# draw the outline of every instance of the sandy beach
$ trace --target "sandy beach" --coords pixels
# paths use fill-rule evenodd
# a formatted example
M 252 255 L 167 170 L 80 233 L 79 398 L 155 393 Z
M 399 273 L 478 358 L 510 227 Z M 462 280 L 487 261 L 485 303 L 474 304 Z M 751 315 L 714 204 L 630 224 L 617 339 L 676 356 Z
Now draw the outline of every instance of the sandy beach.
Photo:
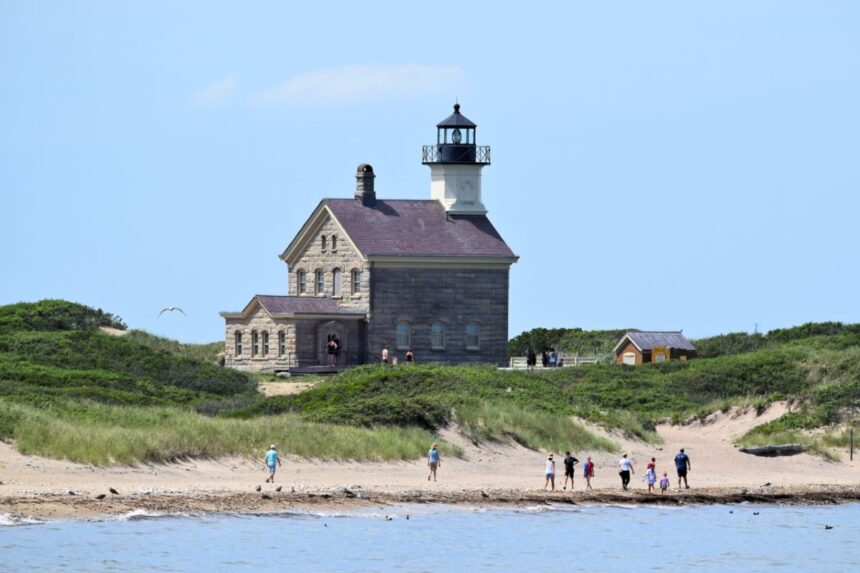
M 463 459 L 443 458 L 437 482 L 428 481 L 426 459 L 403 462 L 348 462 L 298 459 L 286 454 L 275 484 L 263 483 L 267 475 L 262 459 L 267 444 L 261 444 L 260 460 L 239 457 L 131 467 L 100 467 L 19 454 L 11 443 L 0 443 L 0 511 L 15 518 L 64 519 L 85 519 L 140 510 L 159 512 L 265 512 L 316 507 L 357 507 L 402 503 L 529 504 L 540 503 L 660 503 L 675 504 L 732 502 L 825 503 L 860 500 L 860 461 L 849 461 L 847 452 L 841 452 L 842 461 L 833 462 L 809 454 L 772 458 L 758 457 L 739 452 L 732 441 L 753 426 L 781 416 L 786 406 L 776 405 L 758 417 L 752 410 L 716 414 L 704 421 L 679 426 L 661 425 L 657 430 L 664 443 L 656 447 L 590 426 L 618 443 L 635 463 L 631 491 L 621 491 L 617 468 L 618 453 L 571 451 L 580 461 L 590 454 L 597 465 L 593 491 L 586 492 L 579 465 L 573 490 L 563 490 L 562 452 L 555 453 L 558 469 L 555 492 L 543 492 L 545 452 L 530 450 L 516 445 L 482 444 L 476 447 L 453 428 L 441 431 L 439 438 L 461 446 L 466 453 Z M 652 456 L 657 460 L 658 475 L 666 470 L 673 482 L 668 494 L 647 496 L 644 482 L 645 465 Z M 672 459 L 682 446 L 691 457 L 690 490 L 678 491 Z

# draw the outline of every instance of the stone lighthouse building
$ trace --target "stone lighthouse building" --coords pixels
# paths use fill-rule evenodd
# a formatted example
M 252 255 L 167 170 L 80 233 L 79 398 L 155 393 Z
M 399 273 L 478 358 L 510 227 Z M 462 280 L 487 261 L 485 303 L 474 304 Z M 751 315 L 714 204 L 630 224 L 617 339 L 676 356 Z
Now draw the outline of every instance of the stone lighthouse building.
M 509 269 L 517 258 L 488 219 L 482 195 L 481 170 L 490 163 L 490 148 L 476 145 L 476 125 L 460 113 L 460 105 L 454 105 L 454 113 L 437 125 L 437 143 L 423 147 L 423 164 L 430 166 L 430 200 L 388 199 L 376 195 L 374 170 L 369 164 L 358 165 L 354 198 L 323 199 L 279 257 L 289 266 L 288 295 L 255 295 L 241 312 L 221 312 L 226 322 L 226 366 L 245 370 L 298 371 L 379 361 L 384 346 L 401 364 L 410 349 L 418 363 L 505 363 L 508 329 Z

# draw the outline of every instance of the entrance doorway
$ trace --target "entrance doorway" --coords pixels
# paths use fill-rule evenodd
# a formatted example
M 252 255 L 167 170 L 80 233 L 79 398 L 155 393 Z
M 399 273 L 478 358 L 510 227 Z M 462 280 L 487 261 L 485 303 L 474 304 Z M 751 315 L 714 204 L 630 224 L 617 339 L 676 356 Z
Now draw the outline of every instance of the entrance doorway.
M 348 340 L 346 328 L 339 322 L 335 321 L 331 321 L 319 325 L 317 329 L 317 344 L 319 365 L 324 365 L 341 366 L 346 364 L 348 355 Z M 329 344 L 334 341 L 334 345 Z

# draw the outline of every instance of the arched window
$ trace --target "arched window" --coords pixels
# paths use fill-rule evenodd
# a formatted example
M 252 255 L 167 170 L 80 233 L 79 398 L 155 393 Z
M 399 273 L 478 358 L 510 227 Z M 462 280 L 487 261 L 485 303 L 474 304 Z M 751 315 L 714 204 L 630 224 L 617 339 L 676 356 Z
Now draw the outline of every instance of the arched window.
M 259 336 L 257 331 L 252 331 L 251 336 L 252 338 L 251 343 L 252 341 L 251 356 L 254 357 L 259 354 Z
M 315 294 L 324 294 L 324 272 L 320 269 L 315 270 Z
M 278 336 L 278 356 L 284 356 L 286 353 L 286 337 L 284 331 L 279 331 Z
M 351 289 L 353 294 L 358 294 L 361 290 L 361 271 L 358 269 L 353 269 L 351 272 Z
M 466 325 L 466 348 L 469 350 L 476 350 L 480 349 L 480 324 L 473 322 L 471 322 Z
M 407 322 L 398 322 L 396 325 L 395 332 L 396 348 L 405 350 L 411 348 L 411 325 Z
M 340 268 L 335 268 L 332 273 L 332 296 L 336 297 L 340 297 L 342 294 L 342 274 Z
M 431 348 L 435 350 L 441 350 L 445 348 L 445 324 L 436 322 L 431 325 Z
M 242 355 L 242 333 L 239 331 L 235 331 L 234 336 L 234 355 L 238 357 Z
M 326 251 L 327 244 L 326 237 L 327 236 L 323 235 L 321 237 L 321 249 L 322 251 Z
M 307 291 L 307 278 L 305 270 L 298 270 L 297 273 L 297 294 L 305 294 Z
M 262 356 L 268 356 L 269 352 L 269 333 L 266 331 L 262 331 Z
M 331 251 L 336 253 L 337 249 L 337 239 L 338 239 L 337 235 L 332 235 L 331 240 Z

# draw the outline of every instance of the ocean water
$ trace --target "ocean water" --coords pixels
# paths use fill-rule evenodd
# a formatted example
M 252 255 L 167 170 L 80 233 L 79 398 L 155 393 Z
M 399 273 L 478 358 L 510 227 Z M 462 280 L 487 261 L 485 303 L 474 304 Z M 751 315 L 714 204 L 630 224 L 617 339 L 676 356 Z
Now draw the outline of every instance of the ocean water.
M 290 513 L 260 516 L 155 516 L 139 512 L 103 521 L 14 524 L 8 517 L 0 516 L 0 541 L 0 571 L 188 571 L 433 572 L 499 572 L 503 571 L 600 572 L 679 571 L 711 572 L 800 571 L 807 573 L 860 571 L 860 504 L 831 506 L 802 506 L 722 505 L 675 508 L 596 506 L 479 509 L 458 507 L 410 505 L 345 513 Z

